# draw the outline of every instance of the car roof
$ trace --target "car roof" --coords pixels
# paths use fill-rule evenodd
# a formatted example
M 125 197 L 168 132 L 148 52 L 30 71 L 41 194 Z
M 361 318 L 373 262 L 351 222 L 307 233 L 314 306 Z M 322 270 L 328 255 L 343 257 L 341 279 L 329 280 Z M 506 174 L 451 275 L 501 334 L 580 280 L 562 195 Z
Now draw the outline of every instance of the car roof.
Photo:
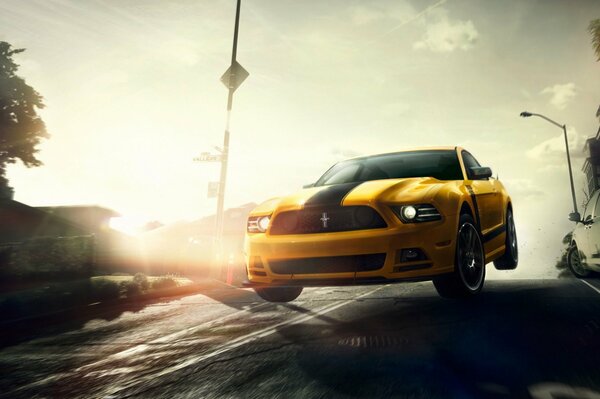
M 402 153 L 406 152 L 427 151 L 453 151 L 462 150 L 462 147 L 454 146 L 432 146 L 430 147 L 416 147 L 412 148 L 404 149 L 397 151 L 383 153 L 379 153 L 359 156 L 351 158 L 345 160 L 355 160 L 385 155 L 390 155 Z

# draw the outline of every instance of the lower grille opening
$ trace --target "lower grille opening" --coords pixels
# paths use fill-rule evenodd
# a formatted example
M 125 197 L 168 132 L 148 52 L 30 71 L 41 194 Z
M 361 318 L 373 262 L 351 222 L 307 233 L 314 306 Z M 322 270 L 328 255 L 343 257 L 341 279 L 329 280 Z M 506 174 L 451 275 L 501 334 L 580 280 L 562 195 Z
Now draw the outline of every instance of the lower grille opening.
M 377 254 L 356 255 L 346 256 L 322 257 L 278 260 L 273 260 L 269 262 L 269 266 L 274 273 L 281 274 L 306 274 L 329 273 L 356 272 L 372 271 L 380 269 L 384 266 L 386 255 L 384 252 Z
M 431 263 L 424 263 L 426 264 L 422 264 L 403 266 L 397 266 L 392 269 L 394 273 L 411 271 L 425 269 L 433 267 Z

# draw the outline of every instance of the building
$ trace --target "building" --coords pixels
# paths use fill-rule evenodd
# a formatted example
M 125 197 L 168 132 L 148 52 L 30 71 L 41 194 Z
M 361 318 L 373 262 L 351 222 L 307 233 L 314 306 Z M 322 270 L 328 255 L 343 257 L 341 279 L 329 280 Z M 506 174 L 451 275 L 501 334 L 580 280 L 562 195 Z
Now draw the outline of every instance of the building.
M 584 148 L 584 153 L 586 156 L 582 169 L 586 176 L 587 189 L 590 197 L 596 190 L 600 188 L 600 128 L 595 137 L 586 140 Z
M 86 227 L 76 222 L 68 220 L 58 216 L 50 214 L 39 208 L 32 207 L 11 199 L 0 199 L 0 243 L 19 242 L 42 237 L 66 237 L 88 235 L 92 233 Z

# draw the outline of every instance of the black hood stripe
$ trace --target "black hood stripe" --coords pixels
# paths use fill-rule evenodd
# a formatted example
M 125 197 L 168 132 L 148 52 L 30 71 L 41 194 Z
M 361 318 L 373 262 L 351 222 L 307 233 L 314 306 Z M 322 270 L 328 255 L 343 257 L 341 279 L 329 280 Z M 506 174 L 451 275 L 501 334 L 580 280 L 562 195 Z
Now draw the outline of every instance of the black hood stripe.
M 328 206 L 339 206 L 348 193 L 363 182 L 350 182 L 352 183 L 333 184 L 335 185 L 327 186 L 319 191 L 311 197 L 305 202 L 305 207 Z

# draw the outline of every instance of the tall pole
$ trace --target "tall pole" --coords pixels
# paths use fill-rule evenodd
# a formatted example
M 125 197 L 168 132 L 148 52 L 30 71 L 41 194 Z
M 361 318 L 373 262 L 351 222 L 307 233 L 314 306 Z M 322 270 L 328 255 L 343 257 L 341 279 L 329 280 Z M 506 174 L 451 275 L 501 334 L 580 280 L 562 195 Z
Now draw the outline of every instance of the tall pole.
M 566 150 L 568 165 L 570 180 L 571 189 L 573 204 L 574 213 L 578 213 L 574 184 L 570 156 L 567 134 L 567 132 L 566 125 L 562 125 L 564 135 Z
M 236 85 L 235 70 L 233 67 L 236 63 L 238 38 L 241 0 L 237 0 L 236 15 L 235 19 L 233 43 L 229 80 L 226 122 L 222 152 L 221 153 L 221 163 L 220 178 L 218 188 L 217 210 L 216 221 L 216 238 L 220 272 L 222 272 L 223 264 L 223 239 L 224 217 L 224 203 L 228 162 L 231 113 L 233 101 L 233 95 L 237 87 Z
M 566 149 L 567 161 L 569 173 L 572 198 L 573 204 L 574 214 L 579 218 L 578 212 L 572 170 L 569 148 L 568 141 L 566 125 L 564 124 L 560 124 L 553 120 L 541 114 L 533 113 L 525 111 L 520 114 L 521 117 L 528 117 L 535 116 L 539 117 L 560 128 L 563 130 Z

